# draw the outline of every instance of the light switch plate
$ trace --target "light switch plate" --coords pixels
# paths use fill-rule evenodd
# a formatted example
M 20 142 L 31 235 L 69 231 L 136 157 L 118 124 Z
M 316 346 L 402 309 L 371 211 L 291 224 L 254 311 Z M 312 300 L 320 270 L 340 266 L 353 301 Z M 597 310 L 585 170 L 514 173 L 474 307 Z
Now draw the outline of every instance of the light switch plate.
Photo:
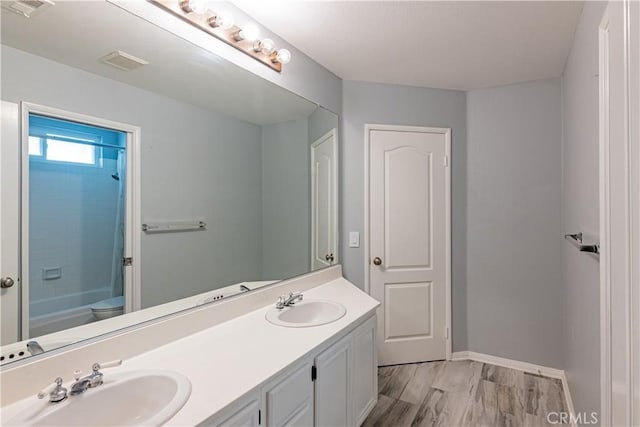
M 358 248 L 360 245 L 360 237 L 359 232 L 353 232 L 353 231 L 349 233 L 349 247 L 354 248 Z

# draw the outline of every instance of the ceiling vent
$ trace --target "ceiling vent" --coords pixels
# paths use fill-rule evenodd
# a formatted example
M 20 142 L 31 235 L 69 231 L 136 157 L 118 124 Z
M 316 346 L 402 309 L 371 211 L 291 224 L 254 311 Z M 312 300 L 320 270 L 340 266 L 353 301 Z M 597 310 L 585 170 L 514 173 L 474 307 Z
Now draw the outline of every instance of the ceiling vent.
M 2 8 L 18 14 L 22 16 L 27 18 L 31 18 L 41 13 L 42 11 L 55 4 L 52 0 L 22 0 L 14 1 L 10 1 L 0 1 L 2 4 Z
M 148 62 L 144 60 L 122 51 L 118 50 L 110 53 L 100 58 L 101 61 L 118 69 L 126 71 L 130 71 L 136 69 L 140 67 L 148 64 Z

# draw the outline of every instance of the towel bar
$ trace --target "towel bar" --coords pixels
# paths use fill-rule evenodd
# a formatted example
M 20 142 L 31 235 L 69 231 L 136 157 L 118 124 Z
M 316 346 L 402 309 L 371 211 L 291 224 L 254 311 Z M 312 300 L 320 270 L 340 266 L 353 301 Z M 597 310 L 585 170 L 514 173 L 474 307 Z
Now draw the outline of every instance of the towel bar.
M 203 221 L 175 221 L 177 222 L 153 223 L 146 223 L 142 224 L 142 230 L 147 233 L 171 232 L 186 231 L 198 230 L 202 230 L 206 229 L 207 224 Z
M 600 251 L 600 246 L 598 243 L 594 244 L 583 244 L 583 232 L 573 234 L 565 234 L 565 239 L 569 240 L 575 246 L 582 252 L 586 252 L 596 254 L 594 255 L 599 255 Z

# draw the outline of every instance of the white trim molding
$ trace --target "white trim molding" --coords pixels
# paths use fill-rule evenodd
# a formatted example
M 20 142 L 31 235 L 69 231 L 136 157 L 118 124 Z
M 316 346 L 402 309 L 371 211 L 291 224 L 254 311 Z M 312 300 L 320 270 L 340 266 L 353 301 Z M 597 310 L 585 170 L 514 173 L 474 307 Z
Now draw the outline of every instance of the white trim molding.
M 625 0 L 617 2 L 609 2 L 599 26 L 599 51 L 600 193 L 600 235 L 602 252 L 600 259 L 600 287 L 601 381 L 600 394 L 601 408 L 600 421 L 602 425 L 640 425 L 640 172 L 640 6 L 637 1 Z
M 446 243 L 445 294 L 446 360 L 452 359 L 452 329 L 451 272 L 452 268 L 451 263 L 451 164 L 451 128 L 443 128 L 420 126 L 392 125 L 380 124 L 365 124 L 364 129 L 364 222 L 363 232 L 364 266 L 364 291 L 371 296 L 370 283 L 370 265 L 369 230 L 370 216 L 369 201 L 370 177 L 369 173 L 370 155 L 370 134 L 372 130 L 436 133 L 445 135 L 446 172 L 445 177 L 445 229 Z
M 600 243 L 601 247 L 600 256 L 600 364 L 601 410 L 600 419 L 604 426 L 610 424 L 611 416 L 610 392 L 611 388 L 610 355 L 611 340 L 610 335 L 610 277 L 609 266 L 611 262 L 610 257 L 610 234 L 607 229 L 610 223 L 609 214 L 610 209 L 609 190 L 609 137 L 608 133 L 609 123 L 609 69 L 608 65 L 609 15 L 605 13 L 599 27 L 599 193 Z
M 571 424 L 575 426 L 576 415 L 565 372 L 564 370 L 529 363 L 471 351 L 454 352 L 451 356 L 451 360 L 455 361 L 460 360 L 470 360 L 493 365 L 512 369 L 533 374 L 561 380 L 568 410 L 570 415 Z

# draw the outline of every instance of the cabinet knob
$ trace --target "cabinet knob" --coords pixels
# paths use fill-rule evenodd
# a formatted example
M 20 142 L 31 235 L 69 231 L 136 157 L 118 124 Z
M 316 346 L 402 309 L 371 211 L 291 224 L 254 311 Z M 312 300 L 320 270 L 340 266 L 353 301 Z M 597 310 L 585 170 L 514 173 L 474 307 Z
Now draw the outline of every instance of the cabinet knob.
M 382 264 L 382 259 L 379 257 L 375 257 L 373 260 L 373 264 L 377 266 L 383 265 Z

